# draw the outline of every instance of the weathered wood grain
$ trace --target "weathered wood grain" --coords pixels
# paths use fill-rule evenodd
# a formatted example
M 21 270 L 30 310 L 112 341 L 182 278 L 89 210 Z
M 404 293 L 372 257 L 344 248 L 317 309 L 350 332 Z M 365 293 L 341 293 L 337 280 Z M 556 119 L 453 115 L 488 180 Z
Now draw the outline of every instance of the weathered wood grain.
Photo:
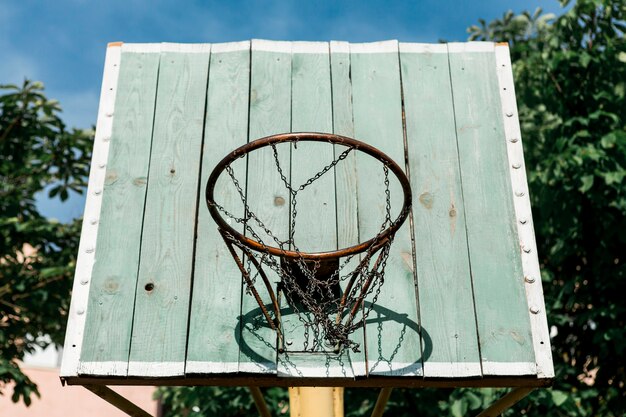
M 386 279 L 374 306 L 368 317 L 365 332 L 369 375 L 421 375 L 422 369 L 420 339 L 418 328 L 417 302 L 410 225 L 408 219 L 395 237 L 386 267 Z M 397 40 L 374 44 L 351 44 L 351 64 L 354 129 L 356 138 L 375 146 L 403 167 L 405 158 L 398 49 Z M 386 204 L 383 168 L 379 162 L 367 156 L 357 154 L 357 165 L 359 228 L 359 237 L 362 242 L 377 234 L 385 217 Z M 403 195 L 399 184 L 390 173 L 392 218 L 397 216 L 402 205 Z M 370 296 L 366 301 L 366 307 L 374 300 Z
M 209 53 L 208 46 L 188 46 L 164 45 L 167 51 L 161 54 L 154 128 L 142 238 L 139 274 L 136 296 L 128 375 L 157 376 L 162 377 L 184 375 L 184 370 L 192 271 L 192 260 L 197 202 L 201 147 L 207 86 Z
M 469 52 L 464 49 L 473 44 L 450 44 L 450 66 L 467 228 L 469 251 L 482 365 L 484 375 L 515 375 L 534 374 L 536 370 L 524 288 L 518 236 L 516 228 L 506 147 L 493 46 L 489 52 Z
M 357 199 L 356 153 L 351 153 L 344 161 L 335 167 L 337 242 L 338 248 L 345 248 L 359 243 Z M 333 133 L 349 137 L 354 137 L 354 131 L 352 101 L 352 88 L 350 76 L 350 63 L 349 44 L 345 42 L 330 42 L 333 120 Z M 366 376 L 365 348 L 364 329 L 359 329 L 352 334 L 351 339 L 360 344 L 360 352 L 349 351 L 353 371 L 356 376 Z M 355 269 L 361 257 L 353 257 L 344 268 L 346 272 Z M 339 146 L 335 146 L 335 157 L 346 148 Z M 345 280 L 342 284 L 342 289 L 345 290 Z M 341 263 L 346 262 L 342 258 Z
M 121 55 L 121 44 L 108 44 L 105 60 L 97 123 L 91 162 L 85 207 L 82 224 L 81 234 L 72 291 L 72 297 L 68 313 L 67 324 L 60 374 L 62 379 L 76 377 L 79 372 L 80 357 L 82 353 L 87 310 L 99 223 L 98 218 L 101 214 L 102 199 L 100 194 L 96 195 L 95 191 L 101 190 L 104 184 L 105 176 L 105 171 L 100 165 L 106 166 L 106 160 L 108 156 L 114 109 L 118 84 Z
M 446 44 L 424 46 L 416 50 L 417 45 L 411 43 L 408 51 L 404 51 L 404 44 L 400 44 L 400 54 L 408 152 L 413 199 L 414 236 L 416 256 L 416 265 L 422 338 L 424 370 L 424 377 L 465 377 L 481 375 L 480 360 L 467 245 L 466 226 L 454 119 L 447 50 Z
M 289 132 L 291 128 L 291 44 L 287 42 L 273 42 L 252 40 L 249 133 L 249 141 L 275 134 Z M 286 240 L 289 232 L 289 195 L 278 174 L 271 148 L 265 148 L 249 154 L 248 161 L 247 184 L 247 201 L 251 209 L 265 224 L 272 232 L 282 240 Z M 241 340 L 239 360 L 239 372 L 276 373 L 277 343 L 277 334 L 265 323 L 265 319 L 260 315 L 258 304 L 252 296 L 244 293 L 242 300 L 241 321 Z M 279 157 L 281 166 L 286 173 L 290 173 L 290 162 L 289 147 L 281 146 Z M 281 279 L 270 270 L 266 270 L 268 278 L 275 284 Z M 268 235 L 259 231 L 262 238 L 267 244 L 277 245 Z M 262 287 L 259 292 L 266 304 L 270 304 L 270 298 Z
M 230 44 L 213 44 L 210 61 L 205 128 L 198 212 L 193 291 L 188 340 L 186 374 L 221 374 L 237 372 L 239 365 L 239 352 L 240 334 L 237 324 L 240 316 L 242 281 L 241 274 L 214 222 L 209 213 L 204 197 L 204 193 L 209 176 L 217 163 L 231 151 L 247 142 L 250 64 L 250 41 Z M 231 212 L 242 217 L 244 210 L 240 197 L 229 176 L 225 174 L 219 178 L 215 189 L 217 201 Z M 245 178 L 246 159 L 238 159 L 232 166 L 239 178 Z M 242 226 L 232 224 L 242 233 Z

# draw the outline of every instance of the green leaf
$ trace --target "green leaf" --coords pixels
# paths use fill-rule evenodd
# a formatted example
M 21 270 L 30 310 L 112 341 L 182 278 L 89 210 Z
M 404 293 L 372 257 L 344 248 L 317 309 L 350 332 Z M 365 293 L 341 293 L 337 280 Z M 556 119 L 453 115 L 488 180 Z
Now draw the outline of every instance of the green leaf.
M 552 401 L 554 402 L 555 406 L 560 407 L 568 398 L 568 393 L 561 391 L 553 389 L 551 392 Z
M 581 178 L 582 185 L 578 188 L 580 192 L 585 193 L 589 190 L 590 190 L 593 185 L 594 181 L 594 176 L 592 175 L 586 175 L 582 177 Z

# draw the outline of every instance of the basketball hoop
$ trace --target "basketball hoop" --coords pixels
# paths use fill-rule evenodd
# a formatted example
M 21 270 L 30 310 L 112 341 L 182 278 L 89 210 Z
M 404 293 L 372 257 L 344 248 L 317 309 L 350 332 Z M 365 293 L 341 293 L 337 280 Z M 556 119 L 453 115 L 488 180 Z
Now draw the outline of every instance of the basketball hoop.
M 282 347 L 279 304 L 265 269 L 273 270 L 281 279 L 280 284 L 290 305 L 305 325 L 306 330 L 321 331 L 324 341 L 338 349 L 349 346 L 354 350 L 358 349 L 358 344 L 348 338 L 349 334 L 361 326 L 372 307 L 363 308 L 363 301 L 370 294 L 374 294 L 370 305 L 374 304 L 384 280 L 384 272 L 389 252 L 394 236 L 406 219 L 411 209 L 412 196 L 409 180 L 399 165 L 381 151 L 372 146 L 354 139 L 338 135 L 321 133 L 290 133 L 270 136 L 253 141 L 234 150 L 220 161 L 213 170 L 207 182 L 206 197 L 208 208 L 230 252 L 242 273 L 248 292 L 253 295 L 270 327 L 277 332 Z M 341 249 L 318 252 L 302 252 L 294 238 L 297 214 L 296 206 L 298 193 L 305 191 L 308 186 L 333 169 L 353 151 L 361 152 L 380 161 L 383 168 L 386 204 L 385 209 L 385 218 L 376 236 L 358 244 Z M 271 147 L 278 172 L 283 183 L 291 198 L 290 207 L 290 236 L 284 240 L 279 239 L 249 207 L 245 193 L 231 166 L 233 162 L 265 147 Z M 345 148 L 335 159 L 302 184 L 294 187 L 283 171 L 279 161 L 277 145 L 297 142 L 320 142 Z M 215 187 L 218 179 L 224 171 L 228 174 L 236 188 L 244 208 L 244 217 L 238 217 L 215 201 Z M 389 172 L 393 173 L 402 188 L 403 202 L 400 212 L 395 219 L 391 219 L 391 193 L 389 185 Z M 261 278 L 272 302 L 273 314 L 268 311 L 255 285 L 257 276 Z M 344 271 L 356 255 L 361 255 L 352 271 Z M 363 320 L 353 323 L 359 308 L 364 310 Z M 230 225 L 234 222 L 241 225 L 244 230 L 242 234 Z M 266 243 L 261 234 L 267 235 L 272 242 Z M 239 256 L 235 248 L 243 251 L 243 260 Z

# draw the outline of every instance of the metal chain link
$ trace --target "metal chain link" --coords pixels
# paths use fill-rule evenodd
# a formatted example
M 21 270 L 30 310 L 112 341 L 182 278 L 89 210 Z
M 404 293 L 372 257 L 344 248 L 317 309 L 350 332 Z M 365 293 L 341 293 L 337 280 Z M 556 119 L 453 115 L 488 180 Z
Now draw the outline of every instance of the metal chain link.
M 394 236 L 378 239 L 385 230 L 393 224 L 391 217 L 391 196 L 388 165 L 383 163 L 385 194 L 385 217 L 377 235 L 354 270 L 343 273 L 355 255 L 350 255 L 341 260 L 337 269 L 330 276 L 318 274 L 321 265 L 319 261 L 307 261 L 301 256 L 290 262 L 282 260 L 266 251 L 254 251 L 244 245 L 228 233 L 222 234 L 227 241 L 242 251 L 246 260 L 245 264 L 251 282 L 246 287 L 246 293 L 250 293 L 264 267 L 274 272 L 281 280 L 280 284 L 288 303 L 302 324 L 304 331 L 304 351 L 317 351 L 324 348 L 324 343 L 340 350 L 349 348 L 356 352 L 360 346 L 348 336 L 364 324 L 379 296 L 384 280 L 384 274 L 392 242 Z M 288 239 L 282 240 L 276 236 L 256 214 L 249 207 L 245 193 L 230 164 L 226 166 L 225 170 L 233 183 L 244 208 L 244 217 L 238 217 L 219 204 L 213 203 L 216 208 L 226 217 L 243 226 L 244 232 L 260 243 L 262 247 L 269 248 L 261 235 L 265 235 L 282 250 L 290 250 L 301 253 L 294 239 L 297 223 L 297 194 L 304 190 L 346 158 L 354 148 L 350 146 L 331 162 L 299 186 L 294 188 L 282 169 L 277 147 L 272 143 L 271 147 L 276 168 L 283 184 L 290 196 L 290 227 Z M 341 295 L 333 294 L 333 288 L 340 288 L 341 282 L 349 282 L 356 279 L 358 285 L 353 285 L 347 295 L 344 310 L 349 310 L 356 303 L 361 303 L 368 298 L 368 307 L 363 309 L 361 320 L 353 320 L 345 321 L 342 316 L 338 321 L 335 316 L 342 313 L 340 303 Z M 305 277 L 305 283 L 300 282 L 298 277 Z M 274 320 L 277 320 L 278 312 L 274 312 Z M 364 283 L 369 283 L 368 288 L 363 288 Z M 253 269 L 258 269 L 255 273 L 251 273 Z

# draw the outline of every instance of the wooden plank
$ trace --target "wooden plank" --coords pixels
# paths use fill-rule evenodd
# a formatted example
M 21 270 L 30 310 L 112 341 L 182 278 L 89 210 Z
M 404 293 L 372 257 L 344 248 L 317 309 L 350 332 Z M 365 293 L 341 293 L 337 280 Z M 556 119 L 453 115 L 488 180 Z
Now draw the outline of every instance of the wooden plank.
M 192 266 L 200 161 L 200 152 L 202 140 L 209 57 L 209 45 L 172 45 L 164 44 L 159 73 L 152 152 L 150 163 L 139 271 L 128 375 L 155 377 L 163 377 L 183 375 L 191 288 Z
M 235 43 L 213 44 L 210 61 L 205 129 L 202 157 L 202 174 L 200 184 L 200 198 L 197 225 L 193 291 L 188 340 L 186 374 L 220 374 L 238 372 L 240 334 L 237 324 L 239 319 L 241 304 L 241 275 L 210 214 L 204 199 L 204 191 L 210 174 L 218 162 L 231 151 L 247 142 L 250 66 L 250 41 Z M 220 204 L 239 216 L 244 212 L 240 197 L 227 175 L 222 175 L 216 184 L 216 195 Z M 239 159 L 232 166 L 239 178 L 245 178 L 245 159 Z
M 337 243 L 339 249 L 359 244 L 357 198 L 356 153 L 350 153 L 342 163 L 337 165 L 335 169 L 335 177 L 337 216 Z M 345 42 L 330 42 L 331 62 L 332 96 L 333 116 L 333 133 L 349 137 L 354 137 L 354 129 L 353 118 L 349 44 Z M 366 367 L 364 329 L 358 329 L 350 338 L 359 344 L 359 352 L 349 351 L 354 376 L 365 376 L 367 371 Z M 346 272 L 355 269 L 360 258 L 354 257 L 345 267 Z M 335 145 L 335 156 L 346 148 Z M 345 289 L 345 281 L 341 289 Z
M 483 375 L 521 375 L 536 374 L 536 369 L 527 306 L 523 284 L 523 274 L 511 190 L 511 180 L 508 170 L 508 162 L 497 79 L 493 43 L 488 52 L 486 44 L 449 44 L 449 57 L 455 112 L 458 143 L 471 268 Z
M 100 375 L 126 375 L 130 346 L 134 302 L 139 262 L 141 235 L 151 145 L 152 141 L 153 113 L 155 104 L 159 63 L 159 53 L 123 52 L 118 87 L 119 91 L 116 101 L 116 116 L 112 132 L 102 199 L 102 207 L 97 245 L 98 249 L 92 275 L 89 305 L 80 370 L 81 374 Z
M 109 139 L 111 135 L 121 56 L 121 47 L 117 45 L 107 47 L 96 130 L 89 177 L 86 201 L 83 217 L 79 249 L 72 291 L 72 297 L 68 315 L 68 320 L 60 372 L 61 378 L 73 377 L 78 376 L 79 362 L 83 346 L 83 337 L 86 321 L 86 313 L 89 295 L 91 273 L 94 261 L 96 240 L 99 225 L 98 221 L 101 211 L 101 193 L 95 194 L 104 186 L 105 172 L 99 165 L 105 164 L 109 149 Z
M 324 42 L 293 42 L 292 47 L 292 132 L 333 132 L 329 44 Z M 278 355 L 278 375 L 298 375 L 302 377 L 315 376 L 338 375 L 353 376 L 347 351 L 340 355 L 334 354 L 324 341 L 322 329 L 310 329 L 306 332 L 304 325 L 298 316 L 283 298 L 282 304 L 285 308 L 281 314 L 281 318 L 286 342 L 286 352 Z M 337 249 L 337 234 L 334 172 L 331 170 L 319 178 L 304 190 L 299 192 L 295 198 L 297 211 L 296 226 L 294 233 L 295 244 L 301 250 L 307 252 L 317 252 Z M 319 143 L 304 143 L 291 147 L 292 183 L 295 187 L 299 187 L 333 161 L 335 156 L 333 145 Z M 307 351 L 327 352 L 323 354 L 291 353 Z M 310 316 L 307 321 L 313 322 L 312 313 L 300 312 L 304 316 Z
M 481 372 L 466 233 L 465 217 L 460 175 L 448 61 L 447 45 L 409 44 L 400 43 L 400 54 L 407 141 L 413 199 L 414 233 L 416 264 L 425 377 L 461 377 L 480 376 Z
M 387 262 L 385 283 L 368 318 L 365 332 L 369 375 L 422 375 L 420 338 L 418 328 L 417 304 L 410 225 L 408 220 L 397 233 Z M 353 98 L 353 110 L 355 137 L 378 148 L 403 167 L 405 157 L 398 50 L 397 40 L 379 43 L 350 45 Z M 386 199 L 382 164 L 370 157 L 357 154 L 357 167 L 359 222 L 360 241 L 367 240 L 378 233 L 385 217 Z M 392 217 L 396 218 L 402 205 L 403 195 L 399 185 L 390 173 Z M 366 306 L 374 300 L 370 297 L 366 302 Z
M 400 44 L 408 147 L 414 203 L 416 262 L 419 292 L 423 295 L 420 301 L 420 316 L 423 335 L 422 341 L 424 352 L 424 374 L 428 377 L 444 377 L 481 375 L 468 264 L 462 199 L 458 175 L 458 163 L 446 49 L 445 45 Z
M 251 77 L 249 131 L 249 140 L 253 140 L 266 136 L 291 131 L 291 43 L 253 40 L 251 56 Z M 289 195 L 281 180 L 270 148 L 264 148 L 249 155 L 248 160 L 247 187 L 247 201 L 250 208 L 276 236 L 283 240 L 287 240 L 289 229 Z M 276 373 L 276 333 L 265 323 L 260 313 L 258 304 L 250 294 L 244 294 L 242 299 L 241 322 L 241 340 L 239 360 L 239 372 Z M 288 148 L 282 147 L 279 157 L 281 166 L 286 173 L 290 173 L 290 157 Z M 267 270 L 268 277 L 275 285 L 280 279 L 273 271 Z M 270 300 L 265 290 L 261 288 L 259 292 L 265 304 L 270 305 Z M 259 233 L 265 242 L 275 244 L 265 233 Z
M 528 190 L 524 160 L 521 132 L 519 124 L 512 70 L 508 44 L 496 44 L 495 51 L 499 90 L 501 99 L 504 129 L 506 138 L 510 173 L 513 192 L 518 191 L 513 198 L 520 246 L 527 249 L 521 251 L 524 283 L 528 305 L 534 351 L 538 377 L 543 378 L 554 378 L 554 371 L 551 350 L 549 333 L 542 287 L 538 256 L 536 248 L 529 193 L 522 194 L 523 190 Z

